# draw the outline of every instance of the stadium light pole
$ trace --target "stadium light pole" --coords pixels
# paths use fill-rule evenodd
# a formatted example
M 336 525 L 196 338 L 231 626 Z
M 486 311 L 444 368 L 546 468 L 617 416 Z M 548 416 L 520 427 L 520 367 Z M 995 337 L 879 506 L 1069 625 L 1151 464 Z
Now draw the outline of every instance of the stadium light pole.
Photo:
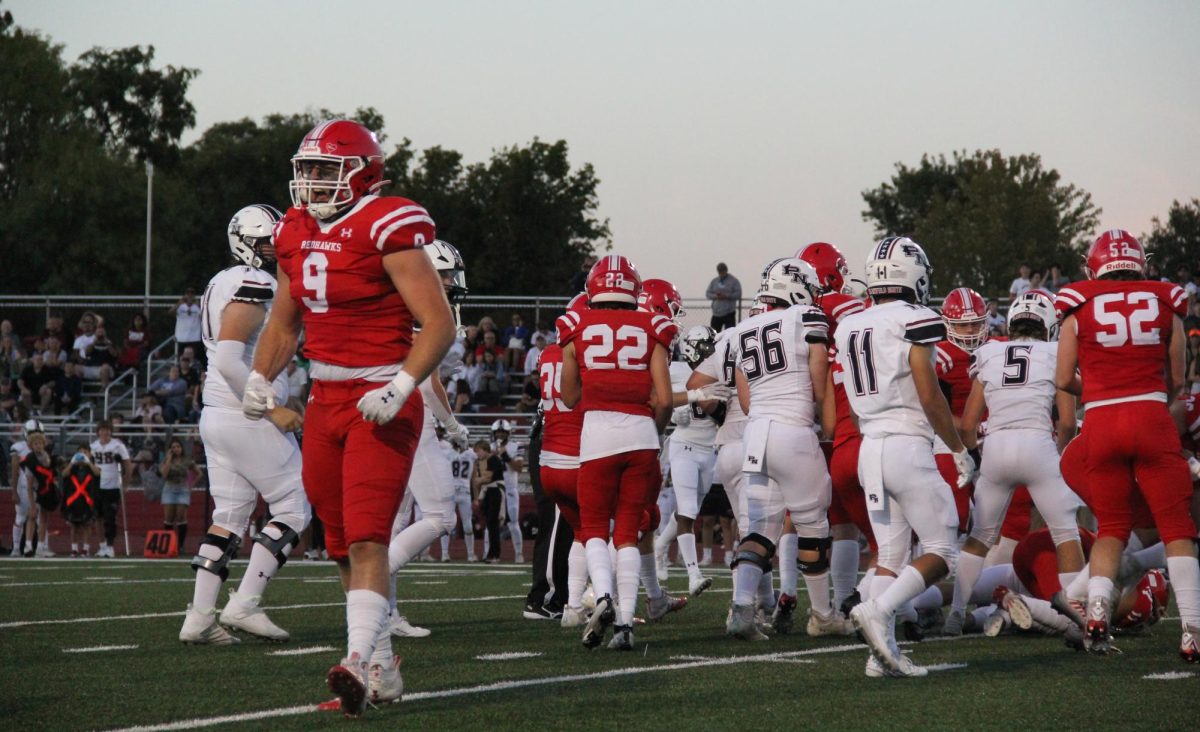
M 151 243 L 152 221 L 152 198 L 154 167 L 152 162 L 147 161 L 145 166 L 147 179 L 146 224 L 145 249 L 144 315 L 148 319 L 150 311 L 151 267 Z

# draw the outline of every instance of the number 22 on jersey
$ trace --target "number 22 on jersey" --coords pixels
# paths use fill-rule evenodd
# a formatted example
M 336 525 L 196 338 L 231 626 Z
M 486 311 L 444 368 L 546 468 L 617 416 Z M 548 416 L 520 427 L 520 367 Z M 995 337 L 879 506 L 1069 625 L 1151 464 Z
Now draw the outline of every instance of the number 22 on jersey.
M 645 330 L 639 326 L 626 324 L 614 330 L 610 325 L 599 323 L 587 326 L 581 334 L 583 349 L 583 359 L 587 369 L 594 370 L 626 370 L 643 371 L 648 369 L 648 364 L 644 361 L 648 346 L 648 336 Z

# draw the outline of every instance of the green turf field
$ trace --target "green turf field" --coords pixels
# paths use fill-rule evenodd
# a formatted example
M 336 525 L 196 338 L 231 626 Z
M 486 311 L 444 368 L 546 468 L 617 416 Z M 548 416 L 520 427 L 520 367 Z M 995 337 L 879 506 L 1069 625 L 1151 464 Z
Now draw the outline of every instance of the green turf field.
M 755 644 L 735 641 L 722 634 L 730 586 L 728 570 L 713 570 L 714 588 L 681 613 L 635 631 L 635 653 L 582 649 L 577 631 L 520 617 L 529 565 L 417 564 L 402 572 L 399 588 L 402 612 L 434 633 L 427 639 L 396 639 L 406 683 L 405 702 L 369 712 L 357 725 L 419 729 L 758 729 L 787 726 L 822 729 L 1193 730 L 1200 727 L 1200 671 L 1177 660 L 1178 620 L 1163 621 L 1152 633 L 1118 642 L 1124 655 L 1098 659 L 1070 651 L 1057 639 L 1038 637 L 932 639 L 908 647 L 917 663 L 942 667 L 923 680 L 865 679 L 866 650 L 851 639 L 813 639 L 794 634 Z M 0 729 L 37 730 L 226 728 L 296 730 L 351 725 L 338 714 L 314 711 L 315 703 L 329 699 L 323 673 L 342 656 L 344 637 L 342 596 L 330 563 L 292 561 L 270 587 L 268 607 L 274 620 L 293 634 L 292 642 L 278 646 L 250 640 L 234 647 L 186 647 L 176 641 L 183 610 L 191 595 L 191 573 L 185 561 L 0 560 Z M 673 568 L 669 587 L 682 591 L 687 576 Z M 528 654 L 522 658 L 486 659 L 495 654 Z M 1190 675 L 1168 679 L 1146 678 L 1157 674 Z M 330 650 L 278 655 L 323 646 Z

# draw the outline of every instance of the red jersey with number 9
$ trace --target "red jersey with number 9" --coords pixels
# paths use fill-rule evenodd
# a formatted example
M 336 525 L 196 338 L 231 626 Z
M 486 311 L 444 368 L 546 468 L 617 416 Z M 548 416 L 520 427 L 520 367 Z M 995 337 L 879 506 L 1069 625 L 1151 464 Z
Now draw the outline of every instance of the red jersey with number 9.
M 563 403 L 561 387 L 563 355 L 562 348 L 555 343 L 544 348 L 539 360 L 539 380 L 541 388 L 541 406 L 544 417 L 544 424 L 542 442 L 543 464 L 547 453 L 578 458 L 583 417 L 582 409 L 571 410 Z
M 573 327 L 564 328 L 565 317 L 559 320 L 562 343 L 574 344 L 582 385 L 582 396 L 578 412 L 609 411 L 649 417 L 653 416 L 649 403 L 652 389 L 652 379 L 649 367 L 654 346 L 660 344 L 669 351 L 678 327 L 666 316 L 635 310 L 593 309 L 579 314 Z
M 398 364 L 406 358 L 412 342 L 413 317 L 382 266 L 385 254 L 421 247 L 435 238 L 435 224 L 422 206 L 402 197 L 364 196 L 350 211 L 328 222 L 319 221 L 303 209 L 291 207 L 275 228 L 274 244 L 280 268 L 290 280 L 290 295 L 303 309 L 306 357 L 326 363 L 351 368 Z
M 1120 399 L 1166 392 L 1165 367 L 1174 318 L 1186 315 L 1187 294 L 1176 284 L 1153 281 L 1089 280 L 1072 284 L 1058 291 L 1055 305 L 1062 316 L 1075 315 L 1078 336 L 1078 358 L 1083 387 L 1082 403 Z

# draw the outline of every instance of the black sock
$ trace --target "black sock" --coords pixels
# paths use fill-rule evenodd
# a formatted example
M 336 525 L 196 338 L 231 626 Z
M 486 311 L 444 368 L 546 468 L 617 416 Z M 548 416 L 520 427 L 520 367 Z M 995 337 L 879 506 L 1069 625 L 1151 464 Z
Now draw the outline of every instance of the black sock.
M 178 538 L 179 550 L 181 554 L 186 540 L 188 528 L 188 524 L 185 522 L 174 525 L 175 527 Z

